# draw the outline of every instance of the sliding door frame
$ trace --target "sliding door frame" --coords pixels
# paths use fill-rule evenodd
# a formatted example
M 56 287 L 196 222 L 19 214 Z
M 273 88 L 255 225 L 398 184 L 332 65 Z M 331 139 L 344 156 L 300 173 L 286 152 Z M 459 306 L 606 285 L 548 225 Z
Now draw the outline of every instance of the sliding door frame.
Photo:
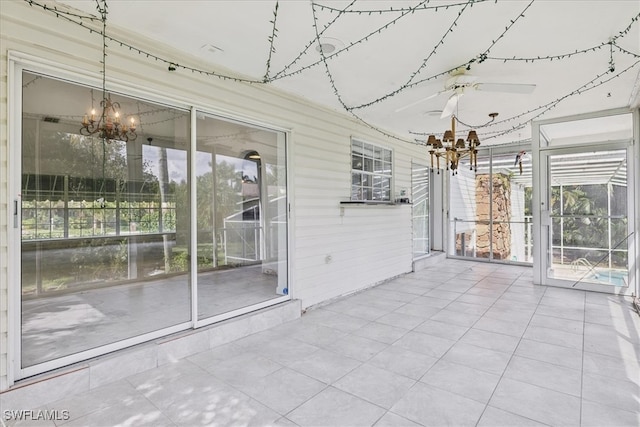
M 293 292 L 291 280 L 292 264 L 291 249 L 291 218 L 289 214 L 291 201 L 290 156 L 290 140 L 291 130 L 231 114 L 227 111 L 219 111 L 214 107 L 166 95 L 151 89 L 135 87 L 123 81 L 111 79 L 107 80 L 107 88 L 110 92 L 124 94 L 140 100 L 163 104 L 190 112 L 190 205 L 190 293 L 191 301 L 190 310 L 191 320 L 161 329 L 23 368 L 21 363 L 22 355 L 22 301 L 21 288 L 22 284 L 21 269 L 21 184 L 22 162 L 22 76 L 24 71 L 50 76 L 55 79 L 65 80 L 79 86 L 100 87 L 102 79 L 101 75 L 20 52 L 8 51 L 7 83 L 8 175 L 7 244 L 8 248 L 7 325 L 7 378 L 9 386 L 22 379 L 156 339 L 181 331 L 202 327 L 290 300 Z M 195 167 L 196 145 L 196 116 L 200 112 L 250 126 L 284 133 L 285 153 L 287 208 L 286 240 L 287 246 L 285 271 L 290 292 L 286 295 L 203 319 L 198 320 L 197 303 L 197 219 Z
M 534 240 L 534 265 L 533 276 L 534 284 L 545 285 L 617 294 L 638 294 L 639 268 L 637 264 L 638 244 L 638 227 L 640 223 L 636 216 L 640 213 L 636 206 L 640 200 L 637 168 L 639 163 L 638 135 L 639 121 L 638 110 L 617 109 L 605 111 L 532 122 L 533 182 L 533 198 L 532 205 Z M 547 270 L 553 260 L 550 247 L 551 237 L 550 192 L 550 178 L 549 157 L 553 154 L 581 153 L 585 151 L 610 150 L 625 149 L 627 157 L 627 178 L 628 258 L 628 287 L 616 287 L 591 283 L 575 283 L 569 280 L 547 278 Z M 633 135 L 630 140 L 610 140 L 568 145 L 551 146 L 542 133 L 541 127 L 545 125 L 558 124 L 566 122 L 607 117 L 631 113 Z

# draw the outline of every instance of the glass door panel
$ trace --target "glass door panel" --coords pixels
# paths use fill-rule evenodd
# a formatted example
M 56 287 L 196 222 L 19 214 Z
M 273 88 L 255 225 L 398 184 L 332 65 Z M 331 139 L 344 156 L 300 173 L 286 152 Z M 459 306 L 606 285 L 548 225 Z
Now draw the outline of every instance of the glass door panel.
M 430 227 L 429 218 L 430 209 L 429 202 L 429 167 L 416 163 L 412 163 L 412 202 L 413 258 L 416 259 L 430 253 L 430 240 L 429 231 Z
M 482 191 L 478 192 L 478 185 L 490 172 L 490 155 L 488 151 L 478 152 L 478 171 L 471 169 L 466 158 L 460 160 L 460 166 L 456 175 L 449 176 L 450 234 L 449 255 L 473 258 L 490 258 L 489 240 L 479 241 L 479 236 L 488 236 L 490 215 L 489 204 Z M 487 196 L 489 195 L 490 188 L 486 186 Z
M 628 248 L 630 235 L 627 213 L 627 150 L 620 149 L 561 154 L 548 154 L 547 159 L 549 174 L 549 198 L 550 214 L 549 265 L 547 269 L 547 278 L 565 281 L 573 286 L 584 283 L 615 287 L 627 287 L 629 280 L 629 269 Z
M 189 322 L 191 318 L 188 264 L 181 261 L 188 256 L 188 194 L 189 112 L 112 94 L 111 101 L 119 103 L 120 111 L 137 124 L 137 137 L 124 141 L 119 137 L 103 138 L 99 132 L 89 135 L 80 132 L 83 114 L 99 108 L 102 91 L 76 85 L 33 73 L 24 72 L 23 94 L 21 161 L 21 368 L 24 369 L 65 358 L 102 347 L 111 352 L 124 340 L 148 337 L 158 331 Z
M 525 150 L 517 149 L 502 153 L 492 152 L 492 209 L 492 253 L 493 259 L 516 262 L 532 263 L 532 176 L 532 164 L 530 154 Z
M 197 122 L 197 149 L 196 160 L 198 224 L 197 244 L 198 256 L 198 319 L 204 319 L 263 303 L 288 294 L 286 250 L 287 205 L 285 155 L 285 133 L 261 129 L 202 115 Z

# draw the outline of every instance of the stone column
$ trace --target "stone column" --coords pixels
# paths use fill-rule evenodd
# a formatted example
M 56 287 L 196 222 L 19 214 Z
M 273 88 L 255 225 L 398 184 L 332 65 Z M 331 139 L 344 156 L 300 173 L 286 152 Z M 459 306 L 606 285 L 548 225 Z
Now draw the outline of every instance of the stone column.
M 478 223 L 476 227 L 477 232 L 476 239 L 476 256 L 482 258 L 489 258 L 489 254 L 492 249 L 494 259 L 509 259 L 511 251 L 511 231 L 509 222 L 511 218 L 511 185 L 509 176 L 504 174 L 494 174 L 491 185 L 489 185 L 490 178 L 488 174 L 476 175 L 476 219 Z M 491 240 L 490 226 L 493 236 Z

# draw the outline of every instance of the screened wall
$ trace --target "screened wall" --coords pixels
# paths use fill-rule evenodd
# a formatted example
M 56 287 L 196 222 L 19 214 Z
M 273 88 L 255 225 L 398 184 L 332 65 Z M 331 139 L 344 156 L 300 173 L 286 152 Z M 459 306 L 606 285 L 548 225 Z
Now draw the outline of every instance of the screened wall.
M 509 146 L 482 149 L 478 153 L 477 170 L 471 169 L 467 159 L 461 160 L 458 174 L 449 177 L 449 236 L 448 255 L 453 256 L 511 263 L 532 263 L 532 215 L 531 210 L 532 188 L 532 166 L 528 146 Z

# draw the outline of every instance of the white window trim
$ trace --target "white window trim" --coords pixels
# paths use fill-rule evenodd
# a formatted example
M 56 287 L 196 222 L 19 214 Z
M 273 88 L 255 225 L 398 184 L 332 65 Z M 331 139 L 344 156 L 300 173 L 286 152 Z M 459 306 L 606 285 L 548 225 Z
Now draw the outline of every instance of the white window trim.
M 350 190 L 350 201 L 373 202 L 382 202 L 386 203 L 393 202 L 394 198 L 394 158 L 394 153 L 392 149 L 382 145 L 370 142 L 364 139 L 353 137 L 350 142 L 350 153 L 349 157 L 350 167 L 350 182 L 349 186 Z M 390 164 L 390 171 L 388 174 L 384 173 L 377 173 L 374 171 L 365 171 L 364 168 L 361 170 L 353 168 L 353 148 L 354 142 L 362 144 L 366 144 L 389 152 L 391 157 Z M 384 199 L 364 198 L 354 198 L 352 190 L 353 186 L 353 174 L 355 173 L 365 174 L 373 177 L 375 176 L 389 178 L 389 197 Z M 375 153 L 372 160 L 375 161 Z

